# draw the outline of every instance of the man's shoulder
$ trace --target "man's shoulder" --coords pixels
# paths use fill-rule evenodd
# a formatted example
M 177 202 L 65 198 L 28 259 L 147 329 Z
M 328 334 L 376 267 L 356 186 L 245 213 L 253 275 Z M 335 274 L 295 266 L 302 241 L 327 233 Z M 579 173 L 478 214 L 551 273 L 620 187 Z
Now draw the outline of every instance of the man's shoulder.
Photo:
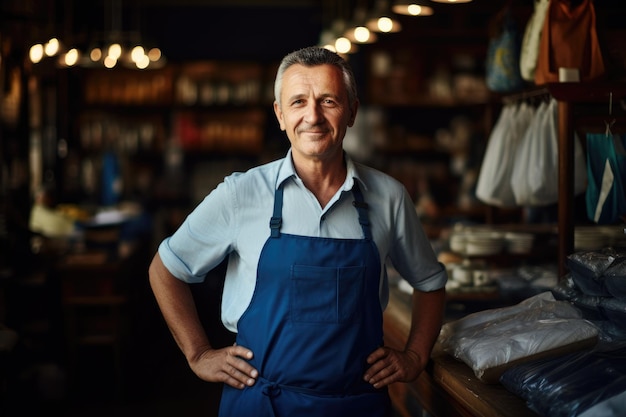
M 391 189 L 395 191 L 402 190 L 404 186 L 401 182 L 392 176 L 374 167 L 358 162 L 354 162 L 357 177 L 362 181 L 369 191 L 373 191 L 383 187 L 383 189 Z
M 237 185 L 252 184 L 261 182 L 265 183 L 270 182 L 275 182 L 278 170 L 279 170 L 283 159 L 279 159 L 252 167 L 245 171 L 234 172 L 225 178 L 225 182 L 230 182 Z

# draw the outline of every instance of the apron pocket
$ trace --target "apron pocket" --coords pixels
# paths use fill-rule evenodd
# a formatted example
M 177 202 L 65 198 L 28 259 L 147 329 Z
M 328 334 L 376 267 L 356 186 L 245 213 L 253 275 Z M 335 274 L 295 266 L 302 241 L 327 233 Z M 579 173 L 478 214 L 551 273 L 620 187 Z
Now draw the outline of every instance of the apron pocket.
M 343 323 L 351 321 L 363 296 L 365 271 L 365 266 L 337 267 L 325 267 L 301 265 L 294 265 L 292 269 L 290 297 L 291 301 L 291 319 L 295 322 L 320 323 Z

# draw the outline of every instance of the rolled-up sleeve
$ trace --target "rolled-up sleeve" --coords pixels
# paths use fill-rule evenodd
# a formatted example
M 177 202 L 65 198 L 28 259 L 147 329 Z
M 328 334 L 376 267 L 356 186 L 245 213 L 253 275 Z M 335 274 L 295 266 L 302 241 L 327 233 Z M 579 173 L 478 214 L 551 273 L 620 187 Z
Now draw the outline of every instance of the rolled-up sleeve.
M 394 266 L 400 275 L 414 288 L 420 291 L 430 292 L 443 288 L 448 280 L 447 273 L 444 265 L 438 261 L 435 253 L 420 221 L 408 192 L 405 189 L 396 215 L 395 240 L 391 246 L 389 256 Z
M 233 209 L 232 196 L 227 183 L 222 183 L 208 195 L 202 201 L 187 217 L 181 225 L 171 236 L 164 239 L 159 246 L 158 252 L 166 268 L 177 278 L 189 283 L 202 282 L 208 272 L 219 264 L 231 250 L 235 228 L 233 224 L 232 207 Z

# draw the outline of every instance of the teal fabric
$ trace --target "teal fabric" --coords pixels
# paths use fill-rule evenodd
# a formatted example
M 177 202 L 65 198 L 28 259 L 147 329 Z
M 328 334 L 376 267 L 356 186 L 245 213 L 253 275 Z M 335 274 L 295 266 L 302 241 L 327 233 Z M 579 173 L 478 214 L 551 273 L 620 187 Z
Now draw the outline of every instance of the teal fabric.
M 604 133 L 588 133 L 587 138 L 587 158 L 588 184 L 586 192 L 586 202 L 588 218 L 598 224 L 613 224 L 620 220 L 620 216 L 626 215 L 626 151 L 625 153 L 626 141 L 622 137 Z

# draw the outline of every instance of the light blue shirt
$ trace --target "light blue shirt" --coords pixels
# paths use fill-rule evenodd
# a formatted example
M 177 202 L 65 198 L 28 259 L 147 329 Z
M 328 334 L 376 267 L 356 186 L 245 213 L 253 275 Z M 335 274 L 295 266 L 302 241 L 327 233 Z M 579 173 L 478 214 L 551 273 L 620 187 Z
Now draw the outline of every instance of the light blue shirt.
M 253 168 L 244 173 L 234 173 L 228 176 L 190 213 L 181 226 L 173 235 L 163 240 L 159 247 L 159 254 L 165 266 L 175 277 L 189 283 L 202 282 L 209 271 L 229 257 L 222 299 L 222 321 L 229 330 L 236 331 L 239 318 L 247 308 L 254 292 L 258 262 L 262 248 L 270 234 L 269 222 L 273 212 L 274 192 L 280 183 L 284 183 L 284 196 L 281 232 L 296 235 L 352 239 L 363 238 L 351 190 L 355 181 L 359 181 L 365 200 L 369 207 L 368 212 L 373 237 L 379 252 L 382 266 L 388 258 L 400 275 L 416 289 L 423 291 L 433 291 L 444 287 L 447 279 L 445 268 L 438 262 L 415 211 L 414 205 L 404 186 L 389 175 L 355 162 L 346 155 L 347 173 L 345 182 L 328 204 L 323 209 L 314 195 L 306 188 L 294 169 L 290 150 L 285 158 Z M 380 283 L 381 309 L 385 308 L 388 302 L 389 292 L 386 271 L 382 267 Z

